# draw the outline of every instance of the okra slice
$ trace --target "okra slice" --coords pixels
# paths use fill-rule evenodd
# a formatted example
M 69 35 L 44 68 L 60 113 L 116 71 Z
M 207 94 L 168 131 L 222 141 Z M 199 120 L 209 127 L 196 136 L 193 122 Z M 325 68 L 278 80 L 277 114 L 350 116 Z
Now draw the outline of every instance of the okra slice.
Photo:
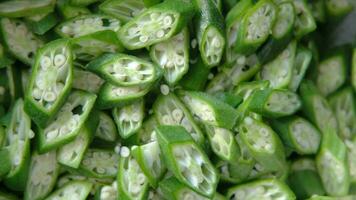
M 282 89 L 275 89 L 267 88 L 269 89 L 257 90 L 251 94 L 248 106 L 248 108 L 252 111 L 267 117 L 276 118 L 291 115 L 298 111 L 301 107 L 301 102 L 297 94 L 288 90 Z
M 240 96 L 236 94 L 234 94 L 230 92 L 219 92 L 214 95 L 217 99 L 218 99 L 226 103 L 235 108 L 238 107 L 238 106 L 243 100 L 244 99 Z
M 115 123 L 111 116 L 102 111 L 100 111 L 99 114 L 99 124 L 95 132 L 95 137 L 99 138 L 105 141 L 113 142 L 116 141 L 118 134 Z
M 99 5 L 99 10 L 104 13 L 110 15 L 114 16 L 124 23 L 126 23 L 133 19 L 133 18 L 141 13 L 145 10 L 145 7 L 144 0 L 107 0 L 105 1 Z
M 0 149 L 0 155 L 1 159 L 0 172 L 0 180 L 5 176 L 6 176 L 11 169 L 12 166 L 10 154 L 9 150 L 5 148 L 3 150 L 1 146 Z
M 153 45 L 150 49 L 150 54 L 151 58 L 163 71 L 164 78 L 168 84 L 173 85 L 181 79 L 183 75 L 187 73 L 189 66 L 189 32 L 187 28 L 184 28 L 181 32 L 169 39 Z
M 339 132 L 338 132 L 341 137 L 345 139 L 351 139 L 355 136 L 356 132 L 356 108 L 354 95 L 353 90 L 351 87 L 347 87 L 332 95 L 329 99 L 329 103 L 335 114 L 336 118 L 338 122 Z
M 307 199 L 307 198 L 312 196 L 313 195 L 324 195 L 325 191 L 322 185 L 318 172 L 316 168 L 316 165 L 314 160 L 310 158 L 300 158 L 296 160 L 291 164 L 291 171 L 287 182 L 290 187 L 297 197 L 299 199 Z
M 239 126 L 239 132 L 241 135 L 242 142 L 244 142 L 250 153 L 266 170 L 279 171 L 285 171 L 287 166 L 285 156 L 283 145 L 280 139 L 276 133 L 266 124 L 250 117 L 245 117 L 241 124 Z
M 278 133 L 281 139 L 286 146 L 292 150 L 296 151 L 299 155 L 314 154 L 318 152 L 319 146 L 321 142 L 321 134 L 317 128 L 307 120 L 301 117 L 297 116 L 291 116 L 289 117 L 276 119 L 271 121 L 272 128 Z
M 263 0 L 256 3 L 245 15 L 242 19 L 241 24 L 238 30 L 238 33 L 236 41 L 235 52 L 243 54 L 250 54 L 254 52 L 266 41 L 269 36 L 275 22 L 278 11 L 276 5 L 272 1 L 268 0 Z
M 227 129 L 212 126 L 208 125 L 205 125 L 205 129 L 213 152 L 222 160 L 228 161 L 230 163 L 234 163 L 240 158 L 241 154 L 239 147 L 235 139 L 233 132 Z
M 185 106 L 177 96 L 172 93 L 167 94 L 159 96 L 153 106 L 155 116 L 158 123 L 164 125 L 179 125 L 183 126 L 186 130 L 199 145 L 204 146 L 205 139 L 203 133 L 201 129 L 194 120 L 191 114 Z
M 294 5 L 296 13 L 296 19 L 295 23 L 294 32 L 295 37 L 300 38 L 312 32 L 317 28 L 316 23 L 314 18 L 305 0 L 296 0 L 292 1 Z
M 177 179 L 175 177 L 171 177 L 161 181 L 159 184 L 159 188 L 165 199 L 170 200 L 187 200 L 191 199 L 198 200 L 207 200 L 209 199 L 199 194 L 182 183 Z
M 20 0 L 17 0 L 13 1 L 9 1 L 1 2 L 0 5 L 0 16 L 3 17 L 7 17 L 16 18 L 34 15 L 40 13 L 44 12 L 42 13 L 53 11 L 55 2 L 54 0 L 50 0 L 32 1 Z
M 24 200 L 35 200 L 44 198 L 51 192 L 55 185 L 56 180 L 59 173 L 59 166 L 56 160 L 56 151 L 52 151 L 44 154 L 39 154 L 36 152 L 34 152 L 31 158 L 31 162 L 29 172 L 29 176 L 27 180 L 26 188 L 24 193 L 25 195 Z
M 157 141 L 155 141 L 139 146 L 135 146 L 131 149 L 131 153 L 139 165 L 143 173 L 144 173 L 148 180 L 151 186 L 156 187 L 157 187 L 158 183 L 158 182 L 162 177 L 166 171 L 166 167 L 161 158 L 162 157 L 161 152 L 159 145 Z
M 332 129 L 328 132 L 324 132 L 320 149 L 316 157 L 316 165 L 320 176 L 322 181 L 323 186 L 327 194 L 333 196 L 342 196 L 347 194 L 349 189 L 350 183 L 349 171 L 347 161 L 347 150 L 345 145 Z
M 48 13 L 40 14 L 33 15 L 35 16 L 30 16 L 26 18 L 26 22 L 27 22 L 31 30 L 35 33 L 39 35 L 43 35 L 44 34 L 54 27 L 58 22 L 59 21 L 57 18 L 56 14 L 52 12 Z
M 118 194 L 117 181 L 115 181 L 110 185 L 106 185 L 101 187 L 100 189 L 96 191 L 94 199 L 97 200 L 114 200 L 118 199 Z
M 147 178 L 141 169 L 138 163 L 134 157 L 133 156 L 129 156 L 127 157 L 121 157 L 120 160 L 120 169 L 119 167 L 117 182 L 118 180 L 118 195 L 119 199 L 133 199 L 142 200 L 147 198 L 148 188 L 148 180 Z
M 317 0 L 313 1 L 307 1 L 309 8 L 316 22 L 325 23 L 326 19 L 325 1 L 323 0 Z
M 76 6 L 72 5 L 67 1 L 69 0 L 57 0 L 57 7 L 59 12 L 65 20 L 66 19 L 70 19 L 76 17 L 80 15 L 86 15 L 91 13 L 91 11 L 86 7 Z
M 73 181 L 69 182 L 60 188 L 54 191 L 52 194 L 45 198 L 45 200 L 63 200 L 72 199 L 81 200 L 85 200 L 88 196 L 92 187 L 93 187 L 93 184 L 87 181 Z
M 75 38 L 86 35 L 94 33 L 99 31 L 110 30 L 116 32 L 120 29 L 121 24 L 119 20 L 113 17 L 108 15 L 98 14 L 90 14 L 86 15 L 80 15 L 74 18 L 72 18 L 58 25 L 55 30 L 60 36 L 68 38 Z
M 146 144 L 156 140 L 154 131 L 156 127 L 159 123 L 154 115 L 151 115 L 146 118 L 137 134 L 138 135 L 138 139 L 140 144 Z
M 351 186 L 349 187 L 352 187 L 352 184 L 353 186 L 356 180 L 356 161 L 355 157 L 356 153 L 356 140 L 354 139 L 348 140 L 350 139 L 345 139 L 344 142 L 346 146 L 347 150 L 347 162 L 349 171 Z M 351 193 L 351 188 L 350 189 L 349 193 L 350 191 Z
M 347 0 L 326 0 L 325 3 L 325 9 L 329 20 L 334 21 L 340 20 L 341 18 L 345 16 L 353 10 L 353 6 L 351 1 Z
M 131 104 L 120 108 L 118 107 L 114 108 L 112 113 L 119 133 L 121 137 L 125 139 L 129 137 L 138 131 L 142 125 L 142 122 L 145 114 L 144 109 L 144 103 L 143 99 L 138 101 Z
M 176 34 L 180 32 L 187 24 L 192 18 L 195 13 L 195 9 L 194 5 L 190 2 L 175 0 L 170 0 L 156 5 L 149 8 L 145 11 L 135 17 L 127 23 L 120 29 L 119 33 L 119 37 L 126 48 L 131 50 L 143 48 L 162 41 L 166 40 Z
M 203 62 L 209 67 L 213 67 L 218 65 L 221 61 L 225 46 L 225 29 L 224 18 L 212 0 L 195 0 L 196 4 L 199 11 L 195 17 L 196 35 L 198 41 L 200 54 Z
M 25 99 L 25 109 L 35 123 L 40 127 L 44 127 L 48 122 L 57 112 L 63 104 L 69 93 L 72 85 L 73 74 L 72 57 L 72 53 L 69 40 L 64 39 L 62 40 L 56 40 L 47 44 L 38 51 L 35 61 Z
M 149 84 L 155 81 L 160 77 L 161 71 L 155 65 L 150 62 L 140 58 L 134 56 L 123 54 L 106 54 L 92 61 L 87 65 L 87 69 L 96 73 L 104 79 L 110 83 L 119 86 L 133 86 Z
M 33 64 L 36 52 L 44 43 L 42 40 L 32 33 L 24 22 L 16 19 L 2 18 L 0 22 L 2 36 L 4 44 L 7 49 L 14 57 L 18 59 L 25 64 L 29 65 Z
M 182 78 L 179 83 L 180 86 L 187 90 L 204 90 L 206 84 L 208 80 L 210 72 L 210 68 L 207 67 L 203 62 L 199 56 L 196 63 L 190 64 L 188 71 Z
M 347 66 L 346 51 L 343 50 L 345 49 L 333 49 L 333 52 L 321 61 L 317 67 L 317 75 L 315 83 L 322 95 L 327 96 L 334 92 L 344 84 L 347 78 L 347 72 L 348 68 Z
M 331 131 L 337 133 L 338 131 L 338 127 L 337 120 L 328 102 L 318 91 L 315 85 L 310 81 L 303 81 L 300 87 L 300 95 L 303 105 L 302 109 L 307 118 L 320 130 L 322 134 Z
M 258 180 L 251 182 L 235 186 L 229 188 L 227 194 L 227 198 L 232 200 L 253 199 L 285 199 L 292 200 L 296 199 L 295 195 L 294 194 L 286 184 L 276 179 L 261 179 L 263 180 Z
M 217 185 L 219 179 L 216 170 L 202 149 L 194 141 L 188 132 L 181 126 L 173 126 L 161 125 L 156 128 L 157 138 L 159 144 L 167 167 L 171 173 L 173 173 L 176 178 L 196 192 L 207 197 L 211 197 L 214 195 Z
M 100 88 L 104 82 L 100 77 L 93 73 L 89 71 L 80 69 L 81 68 L 73 68 L 73 74 L 74 78 L 73 79 L 72 86 L 73 88 L 82 90 L 97 94 L 99 92 Z
M 4 68 L 5 67 L 10 66 L 15 62 L 11 56 L 6 52 L 5 51 L 3 44 L 0 43 L 0 68 Z
M 288 87 L 289 89 L 290 90 L 295 92 L 298 89 L 301 82 L 304 77 L 306 72 L 308 69 L 312 59 L 312 52 L 308 49 L 298 46 L 297 49 L 295 57 L 292 75 L 291 80 Z
M 248 99 L 251 94 L 256 90 L 263 90 L 268 88 L 269 86 L 269 81 L 265 80 L 259 80 L 261 81 L 256 81 L 244 82 L 240 83 L 234 90 L 234 94 L 238 95 L 242 97 L 244 101 Z
M 292 78 L 295 59 L 296 49 L 297 44 L 296 41 L 292 41 L 275 59 L 265 64 L 262 68 L 258 75 L 258 78 L 262 80 L 266 80 L 270 81 L 270 87 L 279 89 L 282 88 L 288 88 Z
M 306 200 L 352 200 L 356 198 L 356 196 L 354 195 L 348 195 L 340 197 L 324 196 L 316 195 L 314 195 L 310 198 Z
M 352 66 L 351 73 L 351 82 L 354 89 L 356 92 L 356 47 L 354 48 L 353 49 L 351 64 Z
M 101 1 L 99 0 L 69 0 L 69 2 L 71 5 L 78 6 L 87 6 L 96 2 Z
M 38 148 L 41 153 L 47 152 L 60 146 L 68 143 L 72 141 L 78 135 L 81 128 L 83 127 L 84 123 L 88 118 L 94 104 L 96 97 L 95 95 L 82 91 L 76 90 L 71 92 L 66 102 L 55 116 L 53 121 L 49 125 L 43 129 L 40 128 L 38 132 Z

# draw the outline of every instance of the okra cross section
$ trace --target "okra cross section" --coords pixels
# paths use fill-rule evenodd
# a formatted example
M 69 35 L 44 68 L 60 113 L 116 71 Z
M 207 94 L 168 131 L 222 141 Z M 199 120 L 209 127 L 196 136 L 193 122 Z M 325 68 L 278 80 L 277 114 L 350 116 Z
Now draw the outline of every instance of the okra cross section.
M 30 115 L 32 120 L 40 127 L 44 127 L 50 119 L 52 119 L 64 102 L 68 95 L 72 86 L 73 72 L 72 59 L 72 52 L 70 46 L 69 40 L 64 39 L 54 41 L 47 44 L 42 48 L 38 52 L 30 79 L 29 86 L 26 94 L 25 103 L 25 110 Z
M 157 140 L 160 146 L 165 163 L 170 172 L 180 181 L 185 184 L 198 193 L 209 198 L 213 196 L 219 179 L 216 170 L 204 152 L 194 141 L 188 132 L 181 126 L 166 126 L 161 125 L 156 128 Z
M 100 112 L 99 113 L 99 124 L 95 132 L 95 137 L 99 138 L 105 141 L 114 142 L 117 138 L 118 134 L 115 123 L 111 116 L 102 111 Z
M 38 139 L 39 151 L 42 152 L 46 152 L 56 148 L 73 140 L 78 134 L 84 123 L 88 118 L 94 104 L 96 97 L 96 95 L 82 91 L 77 90 L 72 92 L 69 96 L 66 102 L 55 116 L 53 121 L 49 125 L 43 129 L 39 129 L 38 133 L 39 135 Z
M 298 88 L 306 73 L 312 60 L 312 54 L 311 50 L 302 47 L 298 47 L 296 52 L 293 69 L 291 80 L 288 87 L 291 90 L 295 92 Z
M 125 23 L 130 21 L 131 20 L 136 16 L 145 10 L 145 7 L 144 0 L 118 0 L 120 1 L 114 0 L 107 0 L 100 4 L 99 6 L 99 10 L 106 14 L 114 16 L 120 20 Z
M 94 60 L 87 65 L 87 69 L 91 70 L 112 84 L 119 86 L 131 86 L 147 84 L 151 83 L 159 78 L 161 73 L 159 69 L 153 64 L 140 58 L 134 56 L 122 54 L 106 54 Z
M 72 199 L 81 200 L 85 200 L 88 196 L 92 187 L 93 187 L 93 184 L 87 181 L 71 181 L 66 184 L 60 188 L 54 191 L 52 194 L 45 198 L 45 200 L 65 200 Z
M 314 18 L 310 10 L 307 5 L 306 1 L 302 0 L 295 0 L 293 2 L 296 14 L 296 18 L 294 28 L 294 35 L 298 38 L 300 38 L 315 30 L 316 28 L 316 23 Z
M 55 1 L 53 0 L 30 1 L 23 0 L 18 0 L 14 1 L 9 1 L 1 2 L 0 5 L 0 16 L 2 17 L 6 17 L 17 18 L 21 17 L 34 15 L 40 13 L 46 13 L 51 11 L 54 9 Z
M 89 71 L 77 68 L 74 68 L 73 71 L 73 81 L 72 86 L 73 88 L 82 90 L 87 91 L 93 93 L 98 93 L 104 81 L 100 77 L 93 73 Z

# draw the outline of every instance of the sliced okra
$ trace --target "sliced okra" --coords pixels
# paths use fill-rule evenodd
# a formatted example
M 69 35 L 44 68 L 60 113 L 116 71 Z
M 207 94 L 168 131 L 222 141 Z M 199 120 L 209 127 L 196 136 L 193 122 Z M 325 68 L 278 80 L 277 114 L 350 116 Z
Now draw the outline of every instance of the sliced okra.
M 19 200 L 19 198 L 15 195 L 2 190 L 0 192 L 0 199 L 3 200 Z
M 76 6 L 80 6 L 84 7 L 99 1 L 101 0 L 69 0 L 69 3 L 72 5 Z
M 272 1 L 268 0 L 263 0 L 256 3 L 252 8 L 248 10 L 244 17 L 242 19 L 241 24 L 238 30 L 238 33 L 236 41 L 235 50 L 237 53 L 246 54 L 250 54 L 254 52 L 266 41 L 270 34 L 275 23 L 278 11 L 276 5 Z
M 74 18 L 72 18 L 58 25 L 55 30 L 60 36 L 68 38 L 75 38 L 86 35 L 94 33 L 99 31 L 110 30 L 116 32 L 120 29 L 120 21 L 117 19 L 111 16 L 99 14 L 89 14 L 87 15 L 80 15 Z
M 235 186 L 229 188 L 227 194 L 227 198 L 231 200 L 256 199 L 285 199 L 292 200 L 296 199 L 295 195 L 294 194 L 286 184 L 276 179 L 261 179 L 263 180 L 258 180 L 251 182 Z
M 326 15 L 325 2 L 324 0 L 315 0 L 313 1 L 307 1 L 309 8 L 316 22 L 325 23 L 326 19 Z
M 284 144 L 296 152 L 301 155 L 310 154 L 314 154 L 318 151 L 321 139 L 321 135 L 319 131 L 315 126 L 305 119 L 301 117 L 295 116 L 290 117 L 282 118 L 270 121 L 273 128 L 279 135 Z
M 5 46 L 10 53 L 16 58 L 22 62 L 28 65 L 33 64 L 35 56 L 37 49 L 43 46 L 44 42 L 30 31 L 26 24 L 22 21 L 15 19 L 6 18 L 2 18 L 0 22 L 2 35 Z
M 196 35 L 198 41 L 200 54 L 203 62 L 209 67 L 213 67 L 218 65 L 222 58 L 224 51 L 226 41 L 225 40 L 225 29 L 224 18 L 212 0 L 196 0 L 195 2 L 199 11 L 195 17 Z
M 156 66 L 150 62 L 140 58 L 134 56 L 123 54 L 106 54 L 92 61 L 87 65 L 87 69 L 96 73 L 111 84 L 119 86 L 131 86 L 144 85 L 149 84 L 155 81 L 160 77 L 161 73 L 160 69 Z
M 348 71 L 346 53 L 343 49 L 333 49 L 333 52 L 321 61 L 317 67 L 317 75 L 315 83 L 322 95 L 327 96 L 332 93 L 336 91 L 339 88 L 346 82 L 347 76 L 347 69 Z
M 333 130 L 329 130 L 323 134 L 321 146 L 319 151 L 316 157 L 316 165 L 320 176 L 322 181 L 323 186 L 327 194 L 333 196 L 339 196 L 346 195 L 349 189 L 350 183 L 349 171 L 347 161 L 347 150 L 345 145 L 342 141 Z
M 259 80 L 261 81 L 257 81 L 243 82 L 240 84 L 234 89 L 234 93 L 242 97 L 244 101 L 248 99 L 251 94 L 256 90 L 263 90 L 268 88 L 269 86 L 269 81 L 267 80 Z
M 31 158 L 31 162 L 25 191 L 25 195 L 24 200 L 37 200 L 45 198 L 52 190 L 54 188 L 57 177 L 59 173 L 59 165 L 56 161 L 56 151 L 52 151 L 44 154 L 39 154 L 36 152 L 34 152 Z
M 53 11 L 55 3 L 55 1 L 53 0 L 30 1 L 23 0 L 18 0 L 14 1 L 9 1 L 1 2 L 0 5 L 0 16 L 3 17 L 7 17 L 16 18 L 34 15 L 40 13 Z
M 100 88 L 104 82 L 100 77 L 93 73 L 89 71 L 78 68 L 74 68 L 73 70 L 73 74 L 74 78 L 73 79 L 72 86 L 73 88 L 82 90 L 97 94 L 99 92 Z
M 208 80 L 210 72 L 210 68 L 207 67 L 203 62 L 199 56 L 196 63 L 190 64 L 188 71 L 182 78 L 179 83 L 179 85 L 188 90 L 203 90 L 205 87 L 206 83 Z
M 139 100 L 129 105 L 127 105 L 123 107 L 117 107 L 113 109 L 113 114 L 112 112 L 119 133 L 121 137 L 125 139 L 129 137 L 135 133 L 141 128 L 143 119 L 145 114 L 144 107 L 144 102 L 143 100 Z
M 238 115 L 237 111 L 232 107 L 224 102 L 221 101 L 212 96 L 202 92 L 190 91 L 184 91 L 179 91 L 179 96 L 191 112 L 193 116 L 197 117 L 201 121 L 210 125 L 216 126 L 229 129 L 233 128 L 236 122 Z
M 138 139 L 140 144 L 146 144 L 156 140 L 155 136 L 153 135 L 155 134 L 154 131 L 156 127 L 159 123 L 154 115 L 151 115 L 146 118 L 137 134 L 138 135 Z
M 118 194 L 117 181 L 115 181 L 110 185 L 105 185 L 100 188 L 95 194 L 94 200 L 117 200 L 118 198 Z
M 58 22 L 59 21 L 57 18 L 56 14 L 52 12 L 48 13 L 40 14 L 33 15 L 35 16 L 30 16 L 26 18 L 26 22 L 27 22 L 31 30 L 35 33 L 39 35 L 43 35 L 44 34 L 54 27 Z
M 4 68 L 5 67 L 10 66 L 15 62 L 13 58 L 9 55 L 7 53 L 5 50 L 4 46 L 1 43 L 0 45 L 0 68 Z
M 258 75 L 258 78 L 262 80 L 266 80 L 270 81 L 270 87 L 275 88 L 288 88 L 292 78 L 295 59 L 296 49 L 297 45 L 296 41 L 292 41 L 275 59 L 269 62 L 262 66 L 262 68 Z
M 353 10 L 353 6 L 350 0 L 326 0 L 325 3 L 325 9 L 328 19 L 332 21 L 337 21 L 341 19 Z
M 204 152 L 194 141 L 188 132 L 181 126 L 166 126 L 161 125 L 156 128 L 157 139 L 159 144 L 167 167 L 171 173 L 173 173 L 176 178 L 196 192 L 207 197 L 212 197 L 215 192 L 219 178 L 216 170 Z
M 190 2 L 174 0 L 170 0 L 156 5 L 149 8 L 135 17 L 127 23 L 120 29 L 119 33 L 119 37 L 123 43 L 126 48 L 131 50 L 136 49 L 143 48 L 162 41 L 166 40 L 182 30 L 192 18 L 195 13 L 195 6 Z
M 297 160 L 293 161 L 292 165 L 291 166 L 291 171 L 287 182 L 290 187 L 297 197 L 299 199 L 307 199 L 307 198 L 312 196 L 313 195 L 324 195 L 325 191 L 322 185 L 318 172 L 316 168 L 316 165 L 314 160 L 310 158 L 300 158 Z
M 128 157 L 121 157 L 120 160 L 120 169 L 119 167 L 117 182 L 118 180 L 118 195 L 119 199 L 133 199 L 142 200 L 147 198 L 148 190 L 148 180 L 139 165 L 135 158 L 133 156 L 129 155 Z
M 99 138 L 105 141 L 114 142 L 116 141 L 118 134 L 115 123 L 111 116 L 102 111 L 100 111 L 99 114 L 99 124 L 95 132 L 95 137 Z
M 347 162 L 349 171 L 350 179 L 351 184 L 355 185 L 354 184 L 356 181 L 356 161 L 355 157 L 356 153 L 356 139 L 354 139 L 348 140 L 350 139 L 345 139 L 344 142 L 346 146 L 347 150 Z
M 295 37 L 300 38 L 312 32 L 317 28 L 316 23 L 314 18 L 306 2 L 306 0 L 294 0 L 293 3 L 295 8 L 296 16 L 294 29 L 294 33 Z
M 236 94 L 234 94 L 230 92 L 216 92 L 214 96 L 218 99 L 226 103 L 235 108 L 243 101 L 243 98 L 240 96 Z
M 183 75 L 187 73 L 189 66 L 189 32 L 187 28 L 184 28 L 181 32 L 169 39 L 161 42 L 154 45 L 150 48 L 150 55 L 152 59 L 159 67 L 163 69 L 163 73 L 164 77 L 168 84 L 173 85 L 182 78 Z
M 145 10 L 145 7 L 144 0 L 107 0 L 100 4 L 99 6 L 99 10 L 106 14 L 114 16 L 123 22 L 126 23 L 133 19 L 133 18 L 141 13 Z
M 274 118 L 282 117 L 291 115 L 298 111 L 301 107 L 301 102 L 297 94 L 288 90 L 282 89 L 275 89 L 267 88 L 269 89 L 257 90 L 251 94 L 249 102 L 248 107 L 250 111 L 255 112 L 263 116 Z
M 354 47 L 353 50 L 351 63 L 352 67 L 351 72 L 351 82 L 354 89 L 356 92 L 356 47 Z
M 158 182 L 162 177 L 166 171 L 166 167 L 161 158 L 162 157 L 161 152 L 159 145 L 157 141 L 154 141 L 140 146 L 136 146 L 131 149 L 131 153 L 139 165 L 142 171 L 145 175 L 149 182 L 151 186 L 156 187 L 157 187 L 158 183 Z
M 292 75 L 291 80 L 288 87 L 289 89 L 290 90 L 296 92 L 299 87 L 300 84 L 305 75 L 305 74 L 308 69 L 312 59 L 312 52 L 308 49 L 298 46 L 297 49 L 295 57 Z
M 230 163 L 234 163 L 240 158 L 241 154 L 239 147 L 235 139 L 233 132 L 227 129 L 208 125 L 205 125 L 205 129 L 213 152 L 222 160 L 228 161 Z
M 23 97 L 23 91 L 21 81 L 21 70 L 19 67 L 15 66 L 9 66 L 7 67 L 6 68 L 6 75 L 8 80 L 8 84 L 9 96 L 5 96 L 5 98 L 9 98 L 11 102 L 10 106 L 12 106 L 16 100 Z
M 56 40 L 47 44 L 42 48 L 37 53 L 28 88 L 25 99 L 25 109 L 35 123 L 40 127 L 44 127 L 48 122 L 58 111 L 63 104 L 69 93 L 72 85 L 73 74 L 72 57 L 72 53 L 69 40 L 64 39 L 62 40 Z
M 209 199 L 199 194 L 182 183 L 177 179 L 175 177 L 171 177 L 161 181 L 159 184 L 159 188 L 165 199 L 170 200 L 188 200 L 192 199 L 197 200 L 207 200 Z
M 257 120 L 250 117 L 245 117 L 241 124 L 239 126 L 239 132 L 241 135 L 242 142 L 247 146 L 249 152 L 256 160 L 261 166 L 267 170 L 278 171 L 286 171 L 286 163 L 284 150 L 282 142 L 278 136 L 269 126 L 262 122 Z
M 86 7 L 76 6 L 72 5 L 67 1 L 69 0 L 57 0 L 57 7 L 59 12 L 63 17 L 64 19 L 68 19 L 76 17 L 80 15 L 86 15 L 91 13 L 91 11 Z
M 356 198 L 356 196 L 354 195 L 348 195 L 340 197 L 325 196 L 315 195 L 311 196 L 313 197 L 306 199 L 309 200 L 352 200 Z
M 80 130 L 83 126 L 85 121 L 87 120 L 92 109 L 93 108 L 96 97 L 95 95 L 82 91 L 76 90 L 71 92 L 66 102 L 55 116 L 53 120 L 44 129 L 40 128 L 38 132 L 38 148 L 40 152 L 46 152 L 68 143 L 72 141 L 78 135 Z
M 167 94 L 169 95 L 163 95 L 159 96 L 153 106 L 155 116 L 158 123 L 164 125 L 180 125 L 184 127 L 190 134 L 194 140 L 196 142 L 203 147 L 205 142 L 203 133 L 199 126 L 195 122 L 191 114 L 178 97 L 172 93 Z
M 10 171 L 12 166 L 10 154 L 9 149 L 4 148 L 3 150 L 1 146 L 0 148 L 0 156 L 1 160 L 0 171 L 0 180 L 6 175 L 7 175 L 9 171 Z
M 69 199 L 84 200 L 87 198 L 93 185 L 93 184 L 87 181 L 71 181 L 54 191 L 53 193 L 44 199 L 45 200 L 65 200 Z
M 328 102 L 319 92 L 314 84 L 310 81 L 303 81 L 300 87 L 300 95 L 303 105 L 302 109 L 308 119 L 316 125 L 316 126 L 321 132 L 323 134 L 330 131 L 337 133 L 338 131 L 338 126 L 336 117 L 335 117 L 331 107 Z
M 30 139 L 34 137 L 34 133 L 31 129 L 31 120 L 29 116 L 25 113 L 22 99 L 18 99 L 15 103 L 12 109 L 11 118 L 8 126 L 6 129 L 6 136 L 5 143 L 3 147 L 9 151 L 11 163 L 11 169 L 6 176 L 3 181 L 6 186 L 16 191 L 22 191 L 25 189 L 26 179 L 27 179 L 30 160 Z

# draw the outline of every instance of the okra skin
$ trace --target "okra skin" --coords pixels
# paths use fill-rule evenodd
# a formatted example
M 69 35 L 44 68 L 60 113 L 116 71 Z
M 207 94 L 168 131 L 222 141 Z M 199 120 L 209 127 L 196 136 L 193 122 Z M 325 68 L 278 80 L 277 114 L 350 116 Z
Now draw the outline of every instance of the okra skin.
M 37 52 L 34 66 L 33 66 L 28 89 L 25 95 L 25 110 L 30 115 L 32 120 L 40 127 L 45 127 L 58 111 L 64 103 L 70 92 L 72 86 L 73 72 L 72 60 L 73 58 L 69 40 L 63 39 L 60 40 L 56 40 L 47 44 Z M 52 55 L 59 51 L 64 53 L 62 54 Z M 56 93 L 50 91 L 53 89 Z M 53 95 L 48 97 L 49 94 Z M 54 64 L 51 63 L 53 60 Z
M 129 22 L 131 20 L 136 16 L 141 13 L 145 10 L 145 5 L 144 0 L 118 0 L 120 1 L 114 0 L 108 0 L 106 1 L 105 1 L 99 5 L 99 10 L 106 14 L 115 16 L 117 18 L 121 21 L 125 23 Z
M 306 73 L 309 68 L 310 65 L 312 60 L 312 54 L 311 50 L 308 49 L 300 46 L 298 46 L 297 49 L 293 68 L 292 77 L 288 87 L 289 89 L 290 90 L 295 92 L 297 91 L 299 87 L 301 82 L 305 76 Z
M 296 13 L 296 18 L 294 30 L 294 36 L 297 38 L 301 38 L 306 35 L 312 32 L 317 28 L 316 23 L 312 14 L 307 5 L 306 1 L 304 0 L 295 0 L 297 1 L 293 1 Z
M 351 82 L 355 92 L 356 90 L 356 47 L 354 47 L 352 53 L 352 59 L 351 63 L 352 61 L 351 66 L 352 64 L 351 73 Z
M 73 76 L 74 76 L 72 84 L 72 88 L 82 90 L 96 94 L 99 92 L 101 86 L 103 85 L 104 81 L 100 77 L 93 73 L 79 68 L 74 68 L 73 71 Z
M 89 194 L 91 189 L 93 186 L 93 184 L 87 181 L 71 181 L 56 190 L 51 194 L 44 199 L 45 200 L 54 200 L 60 198 L 74 198 L 78 200 L 85 200 Z M 73 189 L 75 189 L 75 192 L 73 192 Z
M 18 0 L 16 1 L 11 1 L 1 2 L 0 5 L 0 16 L 3 17 L 16 18 L 34 15 L 40 13 L 44 13 L 53 11 L 55 2 L 54 0 L 49 0 L 37 1 L 31 2 L 23 0 Z
M 262 90 L 257 90 L 251 94 L 251 98 L 247 107 L 252 111 L 267 117 L 276 118 L 291 115 L 298 111 L 301 107 L 301 102 L 297 94 L 287 90 L 269 89 Z
M 203 90 L 208 80 L 208 75 L 209 77 L 210 70 L 203 62 L 200 57 L 199 57 L 196 63 L 192 64 L 190 64 L 190 66 L 187 72 L 182 78 L 179 83 L 180 86 L 187 90 Z
M 330 1 L 325 1 L 325 10 L 328 20 L 332 21 L 330 22 L 335 22 L 339 21 L 345 16 L 351 12 L 352 12 L 353 8 L 351 1 L 347 1 L 343 0 L 342 1 L 328 0 Z
M 99 117 L 99 123 L 96 130 L 95 131 L 94 136 L 102 140 L 110 142 L 114 142 L 117 140 L 117 136 L 119 135 L 114 121 L 111 116 L 106 113 L 102 111 L 101 111 L 98 113 Z
M 31 16 L 26 18 L 26 20 L 31 30 L 35 33 L 39 35 L 43 35 L 46 33 L 55 26 L 58 22 L 59 21 L 55 13 L 51 12 L 43 16 L 44 15 L 39 14 L 32 17 Z
M 0 179 L 1 179 L 10 171 L 12 166 L 11 165 L 11 161 L 10 154 L 9 150 L 4 148 L 5 149 L 1 149 L 0 147 L 0 156 L 2 161 L 0 167 Z
M 168 170 L 180 181 L 196 192 L 204 196 L 209 197 L 213 196 L 215 192 L 219 178 L 215 168 L 210 162 L 207 156 L 201 148 L 194 142 L 192 138 L 189 134 L 183 127 L 179 126 L 166 126 L 161 125 L 155 129 L 158 143 L 161 149 L 164 160 Z M 188 159 L 188 166 L 182 166 L 178 159 Z M 190 177 L 184 173 L 189 173 Z M 194 169 L 194 172 L 190 171 Z M 183 153 L 183 155 L 179 154 Z
M 258 81 L 243 82 L 238 85 L 238 86 L 234 88 L 234 94 L 235 94 L 243 98 L 243 101 L 245 101 L 249 98 L 252 93 L 253 95 L 254 90 L 263 90 L 268 88 L 269 86 L 269 81 L 265 80 L 260 80 Z
M 60 14 L 64 19 L 68 19 L 79 16 L 80 15 L 90 14 L 92 12 L 86 7 L 84 7 L 74 6 L 69 3 L 68 0 L 57 0 L 57 4 L 56 6 Z

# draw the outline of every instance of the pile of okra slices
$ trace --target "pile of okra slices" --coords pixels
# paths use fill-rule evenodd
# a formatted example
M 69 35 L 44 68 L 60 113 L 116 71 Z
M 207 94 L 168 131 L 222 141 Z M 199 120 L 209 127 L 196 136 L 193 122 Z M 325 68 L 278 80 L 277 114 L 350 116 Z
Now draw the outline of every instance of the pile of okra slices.
M 326 35 L 352 15 L 356 0 L 7 0 L 0 3 L 0 200 L 86 200 L 282 200 L 306 199 L 313 200 L 356 200 L 356 45 L 352 41 L 332 46 Z M 352 29 L 356 22 L 355 17 L 347 29 Z

